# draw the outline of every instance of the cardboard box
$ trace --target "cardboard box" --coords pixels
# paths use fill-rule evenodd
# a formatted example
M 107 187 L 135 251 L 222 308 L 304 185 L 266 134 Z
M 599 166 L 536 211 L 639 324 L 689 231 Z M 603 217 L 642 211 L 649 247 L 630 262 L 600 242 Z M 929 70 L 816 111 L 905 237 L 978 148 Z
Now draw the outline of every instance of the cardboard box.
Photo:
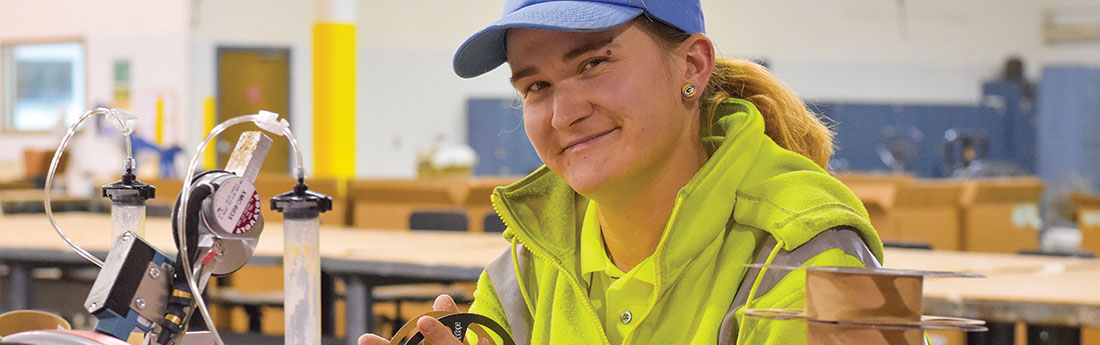
M 878 174 L 847 173 L 834 176 L 847 186 L 863 203 L 869 215 L 872 224 L 883 240 L 897 239 L 898 235 L 895 229 L 893 218 L 893 210 L 896 197 L 899 187 L 914 183 L 915 179 L 912 175 L 889 174 Z
M 45 177 L 48 173 L 53 157 L 56 152 L 52 150 L 42 150 L 24 149 L 23 156 L 24 177 L 28 179 L 33 179 L 37 177 Z M 65 172 L 69 152 L 64 152 L 58 163 L 55 174 L 60 175 Z
M 1038 250 L 1039 239 L 1038 229 L 1041 225 L 1038 210 L 1038 201 L 1043 190 L 1042 182 L 1033 176 L 1019 178 L 973 180 L 964 190 L 962 197 L 963 238 L 963 250 L 970 251 L 1016 253 L 1025 250 Z
M 882 238 L 887 241 L 894 241 L 903 243 L 926 244 L 937 250 L 961 250 L 963 239 L 961 225 L 960 198 L 967 183 L 954 180 L 919 180 L 914 183 L 899 186 L 894 202 L 894 210 L 892 216 L 894 231 L 889 238 Z
M 521 177 L 490 177 L 488 178 L 432 178 L 410 179 L 368 179 L 353 181 L 349 186 L 349 199 L 354 212 L 352 224 L 356 227 L 379 229 L 408 229 L 408 216 L 416 211 L 453 211 L 466 213 L 469 232 L 483 232 L 483 220 L 492 210 L 490 195 L 494 188 L 518 181 Z
M 352 225 L 356 227 L 376 229 L 409 229 L 409 215 L 416 210 L 461 210 L 468 194 L 467 179 L 457 178 L 455 179 L 368 179 L 352 181 L 349 187 L 349 196 L 353 209 Z
M 1081 194 L 1071 194 L 1070 197 L 1075 206 L 1077 223 L 1082 235 L 1081 246 L 1081 250 L 1100 255 L 1100 196 Z
M 1081 341 L 1081 345 L 1100 345 L 1100 327 L 1083 327 L 1082 330 Z

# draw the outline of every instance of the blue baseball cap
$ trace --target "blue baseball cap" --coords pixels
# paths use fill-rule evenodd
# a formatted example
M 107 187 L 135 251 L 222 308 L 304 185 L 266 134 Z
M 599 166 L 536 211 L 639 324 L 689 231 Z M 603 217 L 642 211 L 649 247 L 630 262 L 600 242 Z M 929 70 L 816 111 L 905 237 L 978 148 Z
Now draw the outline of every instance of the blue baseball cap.
M 704 33 L 704 22 L 699 0 L 506 0 L 502 17 L 488 27 L 473 35 L 460 46 L 453 59 L 453 68 L 457 75 L 464 78 L 472 78 L 490 71 L 507 61 L 505 45 L 505 33 L 508 28 L 528 28 L 580 32 L 598 32 L 613 28 L 627 22 L 644 13 L 650 17 L 689 33 Z

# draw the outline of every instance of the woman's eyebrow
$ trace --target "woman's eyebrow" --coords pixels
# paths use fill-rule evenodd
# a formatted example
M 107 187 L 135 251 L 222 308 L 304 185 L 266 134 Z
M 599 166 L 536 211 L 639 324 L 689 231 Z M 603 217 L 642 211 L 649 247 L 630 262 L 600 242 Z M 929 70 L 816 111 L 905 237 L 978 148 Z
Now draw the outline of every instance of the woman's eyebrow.
M 570 50 L 563 55 L 563 60 L 570 60 L 584 54 L 604 47 L 611 44 L 614 40 L 616 36 L 609 36 L 588 40 Z
M 528 66 L 518 71 L 513 73 L 513 74 L 510 78 L 510 83 L 515 85 L 516 81 L 527 76 L 535 74 L 538 69 L 532 66 Z
M 566 52 L 563 56 L 563 61 L 567 61 L 589 52 L 597 50 L 612 44 L 617 36 L 608 36 L 604 37 L 599 37 L 583 41 L 577 46 Z M 520 69 L 511 76 L 510 81 L 514 86 L 516 81 L 522 78 L 536 73 L 539 70 L 533 66 L 528 66 Z

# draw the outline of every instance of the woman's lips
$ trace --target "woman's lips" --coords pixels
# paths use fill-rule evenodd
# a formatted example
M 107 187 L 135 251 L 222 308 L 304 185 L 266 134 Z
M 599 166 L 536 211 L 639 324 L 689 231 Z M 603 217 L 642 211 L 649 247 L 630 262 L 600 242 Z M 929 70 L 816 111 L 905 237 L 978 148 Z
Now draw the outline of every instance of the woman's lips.
M 619 127 L 615 127 L 610 130 L 576 140 L 565 146 L 562 150 L 563 153 L 569 151 L 575 151 L 583 149 L 593 144 L 597 141 L 605 137 L 618 130 L 619 130 Z

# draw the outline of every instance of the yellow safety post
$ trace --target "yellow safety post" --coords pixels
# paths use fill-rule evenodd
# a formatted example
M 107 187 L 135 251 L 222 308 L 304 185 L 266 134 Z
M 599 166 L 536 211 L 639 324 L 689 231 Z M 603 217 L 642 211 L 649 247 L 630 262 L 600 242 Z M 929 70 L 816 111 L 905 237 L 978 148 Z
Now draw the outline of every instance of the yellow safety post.
M 212 96 L 208 96 L 204 99 L 203 108 L 203 133 L 210 133 L 216 123 L 217 117 L 217 110 L 216 99 Z M 216 150 L 209 149 L 204 152 L 203 165 L 205 170 L 216 169 L 217 164 L 216 159 Z
M 164 99 L 163 95 L 158 95 L 156 99 L 155 110 L 156 127 L 155 128 L 155 142 L 158 146 L 163 145 L 164 139 L 164 123 L 165 119 L 164 110 Z
M 314 175 L 320 177 L 329 177 L 341 180 L 353 178 L 355 174 L 355 43 L 355 25 L 350 22 L 322 22 L 315 23 L 313 30 L 313 139 Z

